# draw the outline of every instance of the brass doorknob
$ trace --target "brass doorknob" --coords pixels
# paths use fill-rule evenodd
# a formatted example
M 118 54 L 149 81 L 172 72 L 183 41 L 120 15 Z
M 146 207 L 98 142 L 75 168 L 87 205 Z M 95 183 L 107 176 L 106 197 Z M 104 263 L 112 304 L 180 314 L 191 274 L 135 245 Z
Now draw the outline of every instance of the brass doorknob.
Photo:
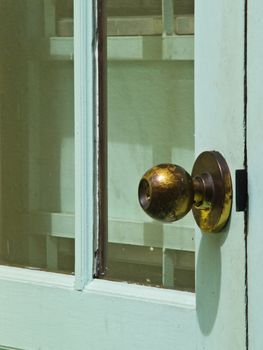
M 181 166 L 170 164 L 162 164 L 155 166 L 147 171 L 140 180 L 138 192 L 139 200 L 141 206 L 146 213 L 155 219 L 166 222 L 172 222 L 180 219 L 188 213 L 192 207 L 194 219 L 203 232 L 219 232 L 226 224 L 230 215 L 232 202 L 232 192 L 231 175 L 227 164 L 224 158 L 219 152 L 213 151 L 208 151 L 200 154 L 194 164 L 191 177 Z

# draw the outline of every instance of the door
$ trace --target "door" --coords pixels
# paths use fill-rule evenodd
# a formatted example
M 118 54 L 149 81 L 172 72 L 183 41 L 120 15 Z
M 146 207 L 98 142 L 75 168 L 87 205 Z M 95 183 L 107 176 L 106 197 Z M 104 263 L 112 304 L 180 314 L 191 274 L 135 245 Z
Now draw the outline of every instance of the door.
M 128 191 L 138 186 L 138 171 L 145 170 L 156 162 L 178 161 L 190 172 L 195 157 L 203 151 L 215 150 L 224 155 L 230 168 L 235 198 L 235 170 L 244 168 L 246 156 L 244 146 L 245 94 L 244 63 L 245 1 L 194 1 L 195 28 L 191 27 L 194 18 L 179 8 L 193 9 L 193 2 L 163 1 L 163 23 L 158 12 L 160 5 L 157 1 L 122 2 L 116 13 L 115 1 L 108 1 L 108 62 L 109 166 L 109 242 L 104 242 L 108 251 L 109 271 L 104 278 L 93 278 L 97 270 L 98 242 L 106 233 L 97 230 L 107 218 L 100 216 L 101 186 L 100 144 L 105 120 L 96 118 L 103 112 L 97 93 L 101 93 L 100 65 L 97 60 L 101 43 L 96 30 L 101 18 L 101 2 L 74 1 L 74 10 L 70 1 L 36 0 L 1 0 L 1 43 L 2 47 L 1 122 L 1 242 L 0 293 L 1 313 L 0 344 L 4 347 L 23 349 L 160 349 L 246 349 L 247 337 L 245 213 L 236 211 L 234 202 L 229 222 L 221 233 L 205 235 L 194 225 L 190 213 L 183 225 L 159 226 L 145 218 Z M 144 275 L 148 265 L 137 260 L 138 269 L 121 270 L 121 251 L 133 259 L 135 247 L 137 259 L 152 261 L 150 278 Z M 187 262 L 177 280 L 173 276 L 177 257 Z M 130 106 L 139 106 L 138 97 L 145 113 L 128 115 Z M 135 11 L 145 5 L 146 15 L 142 16 Z M 121 15 L 128 7 L 132 16 Z M 194 249 L 196 262 L 191 264 Z M 122 125 L 123 112 L 127 120 Z M 157 263 L 161 258 L 161 272 Z M 147 130 L 147 121 L 153 121 Z M 116 133 L 119 126 L 125 129 Z M 127 145 L 127 138 L 133 142 Z

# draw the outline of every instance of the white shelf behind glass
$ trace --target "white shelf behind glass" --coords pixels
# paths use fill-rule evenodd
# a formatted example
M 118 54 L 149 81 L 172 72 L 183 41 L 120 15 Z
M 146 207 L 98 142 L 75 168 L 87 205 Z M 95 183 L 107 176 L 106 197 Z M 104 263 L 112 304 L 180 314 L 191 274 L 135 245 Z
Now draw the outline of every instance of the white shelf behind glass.
M 118 219 L 113 219 L 109 218 L 108 227 L 109 225 L 109 243 L 115 243 L 142 246 L 146 246 L 151 245 L 158 248 L 172 249 L 188 251 L 194 251 L 195 247 L 194 242 L 194 227 L 185 226 L 181 226 L 180 223 L 170 224 L 165 224 L 161 225 L 157 222 L 153 221 L 145 222 L 136 222 Z M 75 236 L 75 216 L 71 213 L 59 213 L 37 212 L 30 212 L 27 214 L 22 215 L 23 228 L 31 235 L 44 235 L 52 237 L 65 238 L 69 238 L 73 239 Z M 144 235 L 146 231 L 151 233 L 150 237 Z
M 172 36 L 116 36 L 108 37 L 107 47 L 108 53 L 108 60 L 194 60 L 194 35 L 174 35 Z M 50 58 L 54 60 L 72 60 L 74 55 L 74 43 L 72 37 L 50 37 L 50 44 L 49 48 Z

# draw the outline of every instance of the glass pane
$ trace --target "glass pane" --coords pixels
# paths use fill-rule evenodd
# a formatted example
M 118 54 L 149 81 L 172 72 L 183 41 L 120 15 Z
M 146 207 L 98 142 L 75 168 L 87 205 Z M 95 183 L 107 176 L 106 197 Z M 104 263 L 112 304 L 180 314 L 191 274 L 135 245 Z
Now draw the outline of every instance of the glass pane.
M 172 163 L 180 165 L 190 173 L 194 162 L 194 58 L 193 54 L 194 40 L 194 0 L 165 0 L 110 0 L 107 7 L 108 83 L 108 172 L 109 206 L 108 269 L 106 279 L 123 280 L 142 284 L 194 291 L 194 221 L 191 213 L 180 221 L 170 224 L 164 224 L 153 220 L 141 210 L 138 200 L 138 184 L 145 171 L 154 165 L 162 163 Z
M 72 57 L 73 37 L 73 14 L 72 1 L 26 0 L 0 0 L 1 46 L 0 71 L 1 83 L 0 101 L 1 145 L 0 150 L 1 170 L 0 174 L 1 184 L 1 202 L 0 251 L 1 263 L 70 273 L 74 271 L 74 112 L 74 75 Z M 63 45 L 67 45 L 67 55 L 60 50 Z

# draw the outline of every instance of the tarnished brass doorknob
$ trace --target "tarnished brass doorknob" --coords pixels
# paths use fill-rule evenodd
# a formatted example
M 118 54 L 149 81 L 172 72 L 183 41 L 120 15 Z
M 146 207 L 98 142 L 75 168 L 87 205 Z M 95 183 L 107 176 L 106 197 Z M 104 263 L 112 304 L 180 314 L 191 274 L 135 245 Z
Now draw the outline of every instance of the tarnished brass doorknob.
M 181 166 L 170 164 L 161 164 L 150 169 L 144 174 L 139 184 L 139 188 L 138 192 L 140 205 L 146 213 L 155 219 L 167 222 L 175 221 L 180 219 L 188 213 L 192 207 L 194 217 L 201 230 L 205 232 L 219 232 L 226 224 L 231 212 L 232 194 L 231 175 L 227 164 L 221 153 L 214 151 L 200 153 L 194 164 L 191 177 Z

